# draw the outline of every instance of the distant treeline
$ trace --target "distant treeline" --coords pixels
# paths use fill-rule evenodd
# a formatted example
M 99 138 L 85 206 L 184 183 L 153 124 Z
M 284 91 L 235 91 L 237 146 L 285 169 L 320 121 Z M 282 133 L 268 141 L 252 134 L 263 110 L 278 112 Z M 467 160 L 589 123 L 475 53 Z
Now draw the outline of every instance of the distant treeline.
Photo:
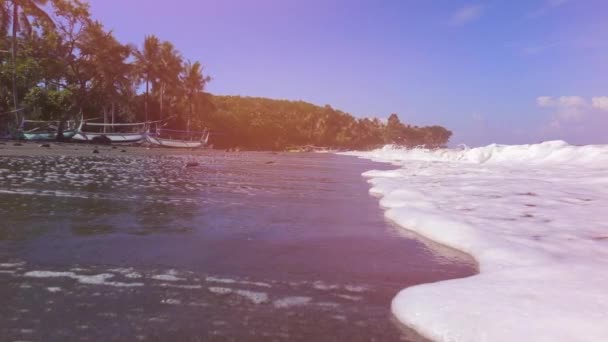
M 438 147 L 446 145 L 452 133 L 441 126 L 419 127 L 402 124 L 396 114 L 391 114 L 388 120 L 384 122 L 376 118 L 356 118 L 349 114 L 333 108 L 328 105 L 321 107 L 305 102 L 234 96 L 217 96 L 203 93 L 199 101 L 204 109 L 198 119 L 213 131 L 212 140 L 217 147 L 239 147 L 248 149 L 280 150 L 293 146 L 311 145 L 347 149 L 370 149 L 389 144 L 396 144 L 413 147 L 423 145 L 430 147 Z
M 396 114 L 392 114 L 386 123 L 376 119 L 359 119 L 329 106 L 322 107 L 304 102 L 228 96 L 214 96 L 203 91 L 211 78 L 203 74 L 203 66 L 198 62 L 190 62 L 169 42 L 161 40 L 155 36 L 147 36 L 140 47 L 119 42 L 102 24 L 91 17 L 88 3 L 77 0 L 0 0 L 0 122 L 12 119 L 13 115 L 1 114 L 17 110 L 29 119 L 60 120 L 101 117 L 105 122 L 129 122 L 155 120 L 169 120 L 168 128 L 200 130 L 207 126 L 212 130 L 211 143 L 220 148 L 279 150 L 293 146 L 314 145 L 334 148 L 369 149 L 389 143 L 410 146 L 440 147 L 446 144 L 452 133 L 441 126 L 419 127 L 402 124 Z

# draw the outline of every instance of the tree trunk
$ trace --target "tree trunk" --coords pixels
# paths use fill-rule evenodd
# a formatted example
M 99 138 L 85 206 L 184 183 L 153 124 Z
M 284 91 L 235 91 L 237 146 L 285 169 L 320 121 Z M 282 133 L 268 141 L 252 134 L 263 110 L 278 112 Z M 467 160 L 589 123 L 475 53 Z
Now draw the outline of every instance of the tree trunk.
M 104 124 L 103 129 L 103 133 L 106 133 L 107 131 L 107 108 L 105 105 L 103 108 L 103 120 Z
M 165 84 L 163 83 L 161 84 L 160 95 L 160 107 L 159 120 L 162 120 L 163 114 L 163 104 L 165 88 Z
M 191 94 L 190 99 L 190 111 L 189 116 L 187 122 L 187 131 L 190 132 L 191 121 L 193 116 L 193 97 Z
M 12 48 L 11 50 L 12 58 L 12 80 L 13 94 L 14 110 L 17 111 L 18 109 L 18 101 L 16 81 L 16 57 L 17 39 L 18 17 L 18 6 L 16 2 L 13 5 L 12 30 L 12 40 L 11 44 Z M 15 115 L 18 117 L 18 113 L 16 111 Z
M 57 135 L 56 140 L 60 142 L 66 140 L 64 136 L 64 133 L 67 120 L 68 122 L 69 114 L 65 112 L 61 116 L 57 132 Z
M 145 120 L 147 123 L 148 119 L 148 101 L 149 85 L 149 81 L 147 77 L 146 79 L 146 83 L 145 100 Z
M 112 102 L 111 113 L 111 121 L 112 125 L 114 125 L 115 115 L 115 104 L 116 103 Z

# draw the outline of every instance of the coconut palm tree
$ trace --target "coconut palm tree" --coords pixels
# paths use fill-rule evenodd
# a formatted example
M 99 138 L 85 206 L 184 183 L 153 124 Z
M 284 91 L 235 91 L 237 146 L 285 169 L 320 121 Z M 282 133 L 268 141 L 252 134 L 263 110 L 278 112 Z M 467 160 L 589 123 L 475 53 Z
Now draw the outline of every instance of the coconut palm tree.
M 18 108 L 18 102 L 16 82 L 16 61 L 17 39 L 17 34 L 20 29 L 30 33 L 32 29 L 30 24 L 29 17 L 35 17 L 49 25 L 55 26 L 49 14 L 44 11 L 41 7 L 47 4 L 49 0 L 1 0 L 0 5 L 0 33 L 4 33 L 8 32 L 10 26 L 12 26 L 12 33 L 11 50 L 13 69 L 12 81 L 13 91 L 13 99 L 15 112 Z M 11 10 L 9 3 L 13 5 Z
M 189 105 L 189 116 L 187 122 L 187 129 L 189 132 L 194 109 L 194 102 L 196 95 L 203 91 L 205 86 L 211 79 L 210 77 L 203 77 L 203 68 L 199 61 L 194 63 L 187 61 L 184 66 L 181 77 L 182 83 Z
M 179 86 L 180 78 L 179 78 L 182 67 L 182 58 L 178 51 L 175 48 L 171 42 L 163 42 L 160 47 L 160 57 L 158 65 L 158 91 L 160 110 L 160 119 L 162 119 L 164 111 L 164 101 L 169 90 L 170 96 L 172 91 L 174 96 Z
M 145 101 L 144 106 L 145 116 L 145 120 L 148 121 L 148 102 L 150 83 L 156 83 L 158 64 L 160 53 L 160 42 L 157 36 L 151 35 L 145 37 L 144 44 L 142 50 L 135 53 L 136 61 L 139 71 L 139 73 L 145 82 Z

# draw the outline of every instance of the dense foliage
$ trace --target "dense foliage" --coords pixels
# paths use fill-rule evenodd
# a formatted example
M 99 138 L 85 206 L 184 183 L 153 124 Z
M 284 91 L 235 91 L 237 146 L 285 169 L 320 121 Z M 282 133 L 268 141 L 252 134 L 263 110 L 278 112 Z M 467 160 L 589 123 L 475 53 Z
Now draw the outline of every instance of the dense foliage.
M 91 17 L 88 4 L 79 0 L 0 0 L 0 114 L 22 108 L 28 119 L 59 120 L 100 117 L 106 122 L 125 122 L 159 120 L 168 120 L 170 128 L 199 130 L 206 126 L 213 130 L 211 141 L 217 147 L 237 147 L 247 149 L 283 149 L 292 146 L 312 145 L 339 148 L 367 149 L 391 143 L 409 146 L 426 145 L 432 147 L 446 145 L 452 132 L 438 126 L 420 128 L 402 124 L 394 113 L 386 123 L 376 119 L 359 119 L 329 106 L 321 107 L 300 101 L 290 101 L 228 96 L 215 96 L 202 92 L 211 78 L 204 75 L 201 63 L 187 61 L 173 45 L 152 35 L 145 37 L 141 47 L 121 43 L 102 24 Z
M 216 96 L 204 93 L 199 101 L 204 107 L 203 115 L 197 118 L 216 133 L 213 142 L 220 147 L 240 147 L 256 149 L 283 149 L 292 146 L 310 145 L 350 149 L 367 149 L 379 147 L 385 144 L 398 144 L 412 147 L 420 145 L 431 147 L 438 147 L 446 144 L 452 133 L 440 126 L 416 127 L 402 124 L 396 114 L 392 114 L 386 123 L 378 119 L 358 118 L 327 105 L 323 107 L 300 101 L 274 100 L 270 99 L 232 96 Z

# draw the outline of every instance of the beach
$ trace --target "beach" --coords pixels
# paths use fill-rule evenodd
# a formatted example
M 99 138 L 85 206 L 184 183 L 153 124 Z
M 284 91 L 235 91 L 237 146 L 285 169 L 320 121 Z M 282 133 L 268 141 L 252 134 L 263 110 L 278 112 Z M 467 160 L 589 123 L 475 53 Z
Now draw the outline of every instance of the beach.
M 425 339 L 393 318 L 390 302 L 402 288 L 477 274 L 477 263 L 465 254 L 403 230 L 386 219 L 362 174 L 370 169 L 389 170 L 395 167 L 333 154 L 256 152 L 190 151 L 51 143 L 47 148 L 31 142 L 16 146 L 7 140 L 0 147 L 0 208 L 3 219 L 0 228 L 0 268 L 3 320 L 0 336 L 2 340 L 73 340 L 87 337 L 94 340 L 291 340 L 416 341 Z

